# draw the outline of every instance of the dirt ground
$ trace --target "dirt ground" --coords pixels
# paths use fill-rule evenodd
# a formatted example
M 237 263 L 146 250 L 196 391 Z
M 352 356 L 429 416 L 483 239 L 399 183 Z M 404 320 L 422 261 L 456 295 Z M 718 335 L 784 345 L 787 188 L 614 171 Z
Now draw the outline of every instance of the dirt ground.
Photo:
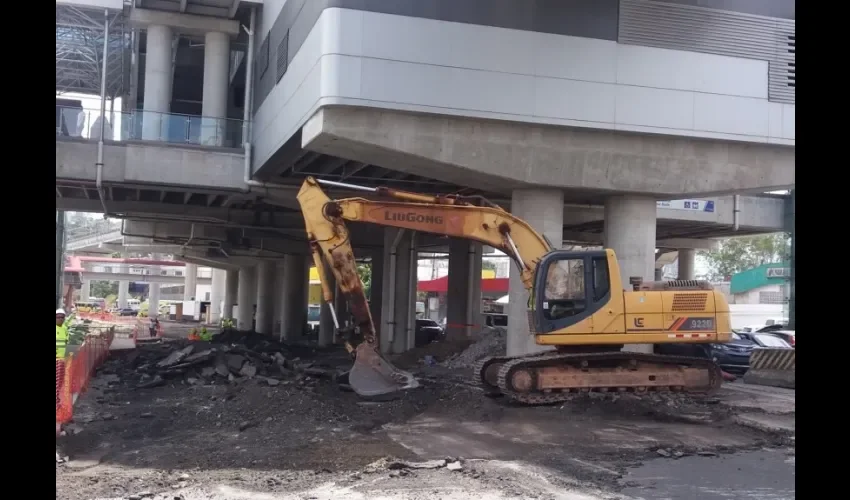
M 296 371 L 269 375 L 260 362 L 257 376 L 202 377 L 191 371 L 165 380 L 160 386 L 138 388 L 152 379 L 143 368 L 175 351 L 177 342 L 167 344 L 141 347 L 137 354 L 119 353 L 111 357 L 75 407 L 75 420 L 57 442 L 57 499 L 320 499 L 550 498 L 577 499 L 623 498 L 621 479 L 629 468 L 649 460 L 675 460 L 690 456 L 714 456 L 778 446 L 793 446 L 793 431 L 747 425 L 738 416 L 743 411 L 760 413 L 748 391 L 724 391 L 722 397 L 698 399 L 676 396 L 584 396 L 562 405 L 532 408 L 516 406 L 503 399 L 490 399 L 469 382 L 470 370 L 439 365 L 456 347 L 437 346 L 408 354 L 397 362 L 415 371 L 423 386 L 388 402 L 365 402 L 329 377 Z M 320 351 L 305 347 L 286 352 L 286 356 L 331 371 L 350 362 L 342 349 Z M 418 468 L 415 461 L 446 460 Z

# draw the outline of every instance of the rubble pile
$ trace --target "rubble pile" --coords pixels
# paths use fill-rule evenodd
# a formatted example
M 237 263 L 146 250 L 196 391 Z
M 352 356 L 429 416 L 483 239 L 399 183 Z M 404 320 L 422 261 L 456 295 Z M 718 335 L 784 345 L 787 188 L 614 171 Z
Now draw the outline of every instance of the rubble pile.
M 247 380 L 256 380 L 272 387 L 294 379 L 302 384 L 321 378 L 335 380 L 341 371 L 334 367 L 320 366 L 310 361 L 302 361 L 302 357 L 315 355 L 313 350 L 285 345 L 258 334 L 235 332 L 227 332 L 213 337 L 212 341 L 193 341 L 179 340 L 159 344 L 142 346 L 124 356 L 117 364 L 110 363 L 100 371 L 105 374 L 130 371 L 129 378 L 125 372 L 123 379 L 138 377 L 135 388 L 144 389 L 163 385 L 168 381 L 181 378 L 190 385 L 236 383 Z
M 506 351 L 506 339 L 507 333 L 506 329 L 499 327 L 489 327 L 478 334 L 480 338 L 466 349 L 443 362 L 443 365 L 449 368 L 459 368 L 470 367 L 477 361 L 486 357 L 493 356 L 504 355 Z

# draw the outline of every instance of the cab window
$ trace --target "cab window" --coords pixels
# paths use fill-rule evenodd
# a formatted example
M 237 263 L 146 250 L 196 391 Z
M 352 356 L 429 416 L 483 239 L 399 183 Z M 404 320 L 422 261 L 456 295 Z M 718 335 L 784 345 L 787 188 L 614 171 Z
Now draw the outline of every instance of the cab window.
M 547 273 L 546 287 L 544 293 L 544 317 L 549 320 L 555 320 L 576 315 L 584 311 L 586 306 L 585 295 L 585 285 L 584 262 L 582 258 L 564 259 L 553 262 L 548 266 Z
M 610 290 L 610 283 L 607 259 L 603 257 L 596 257 L 592 259 L 593 291 L 593 298 L 594 302 L 598 302 L 604 299 Z

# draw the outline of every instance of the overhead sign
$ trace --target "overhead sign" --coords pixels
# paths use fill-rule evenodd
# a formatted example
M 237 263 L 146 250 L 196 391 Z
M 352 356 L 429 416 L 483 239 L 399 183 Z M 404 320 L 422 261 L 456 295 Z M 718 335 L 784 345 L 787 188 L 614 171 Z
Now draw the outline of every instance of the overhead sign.
M 785 278 L 790 277 L 790 268 L 767 268 L 767 278 Z
M 685 200 L 680 200 L 658 201 L 657 204 L 657 208 L 662 208 L 678 210 L 709 212 L 713 213 L 715 210 L 715 200 L 707 200 L 687 199 Z

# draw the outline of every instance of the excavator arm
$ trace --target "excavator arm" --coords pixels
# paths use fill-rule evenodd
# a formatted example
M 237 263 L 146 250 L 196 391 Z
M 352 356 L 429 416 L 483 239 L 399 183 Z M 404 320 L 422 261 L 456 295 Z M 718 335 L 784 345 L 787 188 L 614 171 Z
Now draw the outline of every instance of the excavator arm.
M 362 222 L 473 240 L 499 249 L 514 259 L 521 270 L 521 277 L 526 288 L 532 289 L 537 264 L 552 248 L 551 244 L 525 222 L 499 207 L 479 198 L 439 197 L 383 188 L 371 188 L 318 180 L 308 176 L 297 196 L 303 215 L 312 255 L 321 281 L 323 300 L 331 312 L 336 330 L 345 338 L 347 349 L 355 355 L 356 362 L 349 375 L 349 384 L 358 394 L 366 396 L 381 394 L 417 386 L 413 376 L 396 368 L 380 354 L 375 326 L 359 276 L 345 221 Z M 339 291 L 347 301 L 354 325 L 342 329 L 333 307 L 334 295 L 327 272 L 333 273 Z M 359 197 L 333 200 L 323 191 L 320 184 L 368 191 L 379 197 L 392 198 L 398 201 L 377 201 Z M 362 341 L 355 347 L 354 338 Z

